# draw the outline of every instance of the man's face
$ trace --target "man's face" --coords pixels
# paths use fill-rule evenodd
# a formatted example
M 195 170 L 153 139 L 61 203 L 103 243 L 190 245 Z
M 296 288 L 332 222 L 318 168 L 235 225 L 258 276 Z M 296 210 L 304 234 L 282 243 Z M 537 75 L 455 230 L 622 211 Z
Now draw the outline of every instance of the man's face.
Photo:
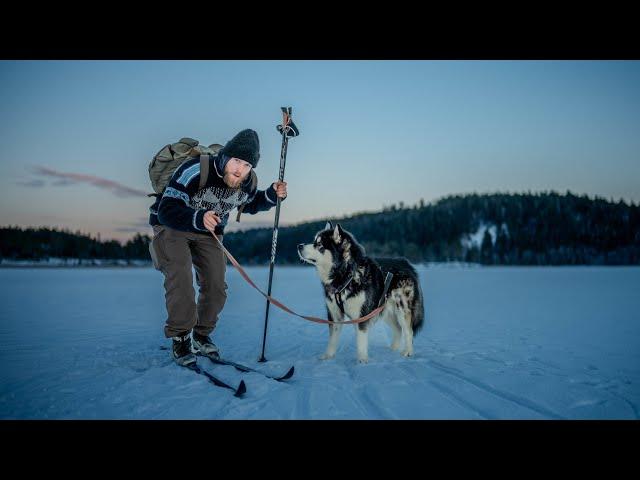
M 247 178 L 250 173 L 252 167 L 251 164 L 238 158 L 232 157 L 225 166 L 223 180 L 230 188 L 239 188 L 241 185 Z

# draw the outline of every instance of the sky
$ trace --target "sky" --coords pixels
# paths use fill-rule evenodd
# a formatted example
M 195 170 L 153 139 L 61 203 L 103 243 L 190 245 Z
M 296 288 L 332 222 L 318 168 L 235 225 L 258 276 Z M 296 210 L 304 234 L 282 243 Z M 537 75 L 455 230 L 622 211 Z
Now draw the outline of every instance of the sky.
M 640 61 L 270 61 L 62 61 L 0 61 L 0 138 L 2 145 L 0 152 L 0 225 L 58 227 L 125 241 L 137 232 L 149 234 L 148 215 L 150 184 L 147 165 L 161 146 L 188 135 L 206 144 L 227 142 L 239 131 L 248 127 L 258 131 L 262 155 L 256 171 L 261 190 L 278 178 L 281 137 L 275 127 L 281 120 L 280 106 L 290 106 L 301 135 L 289 141 L 285 175 L 289 194 L 280 211 L 280 225 L 339 217 L 365 211 L 376 211 L 392 204 L 414 205 L 422 199 L 428 203 L 448 195 L 472 193 L 565 191 L 639 203 L 640 199 Z M 274 210 L 253 216 L 244 214 L 240 225 L 230 216 L 228 231 L 255 226 L 273 226 Z

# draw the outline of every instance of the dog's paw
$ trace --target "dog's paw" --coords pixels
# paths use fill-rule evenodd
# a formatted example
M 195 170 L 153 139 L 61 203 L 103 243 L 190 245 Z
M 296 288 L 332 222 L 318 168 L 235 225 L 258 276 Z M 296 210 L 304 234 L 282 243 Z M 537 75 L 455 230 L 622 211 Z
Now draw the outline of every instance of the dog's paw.
M 330 354 L 324 353 L 318 358 L 321 360 L 326 360 L 331 359 L 335 357 L 335 354 Z
M 358 363 L 361 364 L 367 364 L 369 360 L 367 359 L 369 358 L 358 358 Z
M 410 357 L 413 356 L 413 351 L 411 350 L 405 350 L 402 352 L 402 356 L 406 357 Z

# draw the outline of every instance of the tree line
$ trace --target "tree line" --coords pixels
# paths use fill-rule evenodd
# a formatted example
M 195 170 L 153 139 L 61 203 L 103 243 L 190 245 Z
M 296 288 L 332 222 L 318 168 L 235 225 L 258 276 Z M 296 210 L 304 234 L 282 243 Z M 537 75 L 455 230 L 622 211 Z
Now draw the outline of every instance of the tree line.
M 370 256 L 403 256 L 414 262 L 468 262 L 491 265 L 640 265 L 640 205 L 608 201 L 604 198 L 547 192 L 537 194 L 483 194 L 451 195 L 426 206 L 423 200 L 412 206 L 391 205 L 378 212 L 359 213 L 343 218 L 330 218 L 279 228 L 276 260 L 278 264 L 300 264 L 296 245 L 311 242 L 316 232 L 324 227 L 327 219 L 339 224 L 353 234 Z M 116 241 L 105 241 L 65 230 L 8 227 L 0 229 L 0 254 L 2 258 L 21 259 L 39 259 L 51 257 L 90 259 L 94 258 L 135 260 L 150 260 L 148 246 L 151 239 L 148 235 L 137 234 L 123 245 Z M 225 234 L 225 245 L 241 263 L 248 265 L 264 265 L 270 262 L 272 228 L 262 228 Z
M 102 241 L 98 238 L 78 232 L 73 233 L 66 229 L 62 230 L 47 228 L 36 228 L 4 227 L 0 229 L 0 258 L 7 259 L 32 260 L 42 260 L 50 257 L 63 258 L 125 260 L 150 260 L 148 247 L 151 239 L 148 235 L 137 234 L 123 245 L 115 240 Z
M 283 264 L 298 264 L 297 244 L 311 242 L 318 230 L 323 229 L 327 220 L 338 223 L 353 234 L 369 256 L 403 256 L 414 262 L 469 262 L 490 265 L 619 265 L 640 264 L 640 206 L 620 201 L 616 203 L 597 197 L 592 199 L 585 195 L 577 196 L 569 192 L 564 195 L 549 192 L 537 194 L 482 194 L 452 195 L 426 206 L 422 200 L 412 207 L 401 204 L 385 207 L 382 212 L 362 213 L 339 219 L 331 218 L 278 229 L 277 262 Z M 248 264 L 264 264 L 269 262 L 272 234 L 271 229 L 266 228 L 225 234 L 225 244 L 239 261 Z M 475 242 L 469 235 L 476 234 Z

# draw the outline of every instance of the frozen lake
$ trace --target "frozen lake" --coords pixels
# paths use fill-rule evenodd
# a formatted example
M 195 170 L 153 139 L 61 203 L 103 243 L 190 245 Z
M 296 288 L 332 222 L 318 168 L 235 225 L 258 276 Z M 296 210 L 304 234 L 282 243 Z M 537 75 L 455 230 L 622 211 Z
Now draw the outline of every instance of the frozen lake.
M 279 383 L 254 373 L 243 374 L 228 366 L 215 366 L 200 359 L 201 366 L 234 385 L 243 377 L 249 390 L 243 399 L 234 398 L 230 392 L 213 386 L 203 377 L 176 366 L 162 346 L 171 344 L 162 334 L 166 314 L 161 273 L 148 268 L 0 269 L 0 419 L 640 419 L 640 267 L 518 267 L 464 268 L 445 266 L 417 266 L 425 296 L 426 324 L 415 340 L 415 357 L 407 359 L 389 349 L 390 333 L 383 322 L 376 325 L 370 339 L 369 364 L 357 365 L 353 327 L 345 325 L 335 360 L 320 361 L 329 334 L 326 326 L 308 322 L 271 306 L 265 364 L 258 364 L 266 301 L 232 269 L 228 268 L 229 299 L 213 337 L 226 357 L 277 374 L 294 364 L 297 372 L 288 383 Z M 272 294 L 298 313 L 326 317 L 318 276 L 312 266 L 276 267 Z M 249 275 L 266 291 L 268 268 L 247 268 Z

